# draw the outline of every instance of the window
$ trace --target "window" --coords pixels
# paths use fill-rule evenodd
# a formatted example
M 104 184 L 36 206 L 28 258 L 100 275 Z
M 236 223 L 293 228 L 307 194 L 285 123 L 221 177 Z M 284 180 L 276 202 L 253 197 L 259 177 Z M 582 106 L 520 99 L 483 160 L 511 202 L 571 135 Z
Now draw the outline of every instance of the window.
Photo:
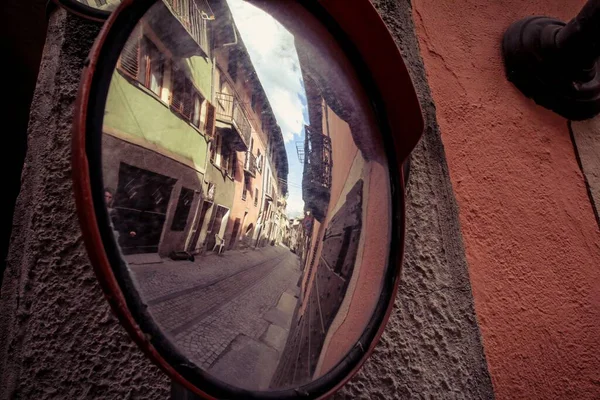
M 204 129 L 205 129 L 205 134 L 210 137 L 214 136 L 215 127 L 216 121 L 216 109 L 210 102 L 206 101 L 206 113 Z
M 247 197 L 247 194 L 249 187 L 251 191 L 251 181 L 249 177 L 250 176 L 245 175 L 244 180 L 244 182 L 242 194 L 242 200 L 244 200 L 245 201 Z
M 220 135 L 216 134 L 211 146 L 210 155 L 210 159 L 213 164 L 221 168 L 221 170 L 232 178 L 235 178 L 235 175 L 237 167 L 237 153 L 224 144 Z
M 212 163 L 217 163 L 217 155 L 220 150 L 220 145 L 221 137 L 219 134 L 215 134 L 215 139 L 211 142 L 211 146 L 210 159 Z
M 184 231 L 190 211 L 192 202 L 193 201 L 194 191 L 186 188 L 182 188 L 179 197 L 175 213 L 171 227 L 171 230 L 176 231 Z
M 237 166 L 237 152 L 231 150 L 229 154 L 228 166 L 226 170 L 229 176 L 235 179 Z
M 181 69 L 174 66 L 173 71 L 173 87 L 171 97 L 171 108 L 185 118 L 191 120 L 193 112 L 195 91 L 191 82 L 185 75 Z
M 205 128 L 206 118 L 206 102 L 198 92 L 193 95 L 193 104 L 192 117 L 191 121 L 194 126 L 198 128 Z
M 259 148 L 259 150 L 257 152 L 256 163 L 256 167 L 259 173 L 262 173 L 262 155 Z
M 258 204 L 259 192 L 257 188 L 255 188 L 254 199 L 254 205 L 256 208 Z
M 139 31 L 138 29 L 134 30 L 125 44 L 120 56 L 119 60 L 118 65 L 119 70 L 132 78 L 137 79 L 139 70 L 139 52 L 140 48 L 139 44 L 140 40 Z
M 191 80 L 187 78 L 181 67 L 174 65 L 173 70 L 173 85 L 171 93 L 171 108 L 197 128 L 205 130 L 210 136 L 214 127 L 214 122 L 208 120 L 209 117 L 214 119 L 214 111 L 208 116 L 211 107 L 205 99 L 197 90 Z
M 227 148 L 224 148 L 221 144 L 220 159 L 220 165 L 223 171 L 228 171 L 229 169 L 230 156 L 229 152 Z
M 163 56 L 155 45 L 147 37 L 140 35 L 139 30 L 133 32 L 123 49 L 119 60 L 118 67 L 121 71 L 130 77 L 136 79 L 137 81 L 157 95 L 160 96 L 163 84 L 164 68 L 165 61 Z
M 149 39 L 144 36 L 141 40 L 140 58 L 141 64 L 139 81 L 154 93 L 159 96 L 160 96 L 163 84 L 164 58 L 157 48 Z

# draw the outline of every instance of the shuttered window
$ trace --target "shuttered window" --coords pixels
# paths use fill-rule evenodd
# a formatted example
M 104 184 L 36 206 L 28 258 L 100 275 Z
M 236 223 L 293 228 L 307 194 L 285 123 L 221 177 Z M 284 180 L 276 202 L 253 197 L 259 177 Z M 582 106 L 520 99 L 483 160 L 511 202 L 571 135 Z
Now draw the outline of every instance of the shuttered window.
M 201 130 L 207 131 L 206 130 L 208 124 L 207 119 L 210 106 L 209 102 L 198 92 L 193 89 L 193 112 L 191 121 L 194 126 Z M 212 131 L 209 135 L 212 136 Z
M 141 35 L 138 28 L 132 34 L 122 50 L 118 64 L 118 68 L 129 77 L 136 80 L 160 97 L 163 84 L 164 68 L 165 60 L 163 55 L 153 43 L 147 38 Z
M 139 81 L 146 87 L 159 96 L 160 96 L 163 83 L 164 59 L 163 55 L 159 51 L 157 47 L 146 37 L 142 37 L 140 41 L 140 58 L 141 64 Z
M 214 139 L 211 143 L 210 150 L 210 158 L 211 162 L 215 163 L 217 162 L 216 157 L 217 155 L 220 150 L 220 142 L 221 138 L 220 135 L 216 135 Z
M 201 118 L 202 111 L 204 107 L 203 103 L 203 99 L 197 94 L 196 93 L 193 100 L 194 104 L 193 105 L 192 124 L 198 128 L 200 128 Z
M 137 79 L 139 71 L 140 36 L 136 33 L 140 32 L 136 30 L 132 34 L 127 41 L 121 53 L 118 65 L 119 69 L 126 74 L 132 78 Z
M 195 91 L 191 82 L 181 70 L 173 70 L 173 88 L 171 98 L 171 106 L 173 110 L 177 112 L 186 119 L 191 120 L 193 112 L 194 104 L 193 95 Z
M 211 103 L 207 102 L 207 106 L 205 126 L 205 133 L 210 137 L 214 137 L 215 126 L 216 122 L 216 108 Z

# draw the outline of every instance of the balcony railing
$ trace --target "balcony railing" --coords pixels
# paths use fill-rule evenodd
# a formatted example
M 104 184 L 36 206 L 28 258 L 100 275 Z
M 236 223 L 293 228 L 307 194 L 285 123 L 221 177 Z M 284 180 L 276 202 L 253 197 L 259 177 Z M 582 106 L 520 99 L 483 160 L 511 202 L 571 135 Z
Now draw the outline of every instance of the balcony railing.
M 327 136 L 317 132 L 314 132 L 307 127 L 305 131 L 305 168 L 309 183 L 329 189 L 331 187 L 332 173 L 332 154 L 331 139 Z
M 209 55 L 209 41 L 208 36 L 207 21 L 211 19 L 208 12 L 210 8 L 205 0 L 163 0 L 168 6 L 175 16 L 206 55 Z M 203 8 L 207 10 L 207 11 L 202 10 L 199 5 Z
M 305 131 L 304 158 L 303 189 L 303 198 L 307 207 L 314 215 L 316 219 L 322 222 L 328 209 L 332 179 L 332 147 L 330 137 L 306 127 Z
M 239 101 L 235 96 L 229 94 L 217 92 L 216 95 L 217 104 L 216 105 L 216 119 L 232 126 L 236 130 L 240 137 L 243 144 L 244 150 L 247 149 L 251 134 L 251 125 L 243 110 Z
M 254 177 L 256 176 L 257 167 L 256 156 L 254 156 L 249 150 L 247 153 L 246 151 L 246 156 L 244 166 L 244 171 L 248 173 Z

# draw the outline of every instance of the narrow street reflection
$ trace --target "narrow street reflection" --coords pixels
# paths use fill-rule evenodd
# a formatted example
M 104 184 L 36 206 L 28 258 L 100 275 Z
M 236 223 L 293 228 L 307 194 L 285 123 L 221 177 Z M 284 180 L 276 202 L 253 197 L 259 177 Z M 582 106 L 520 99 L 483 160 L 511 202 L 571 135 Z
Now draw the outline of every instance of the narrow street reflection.
M 75 0 L 84 5 L 101 10 L 108 11 L 112 11 L 117 8 L 117 7 L 121 2 L 121 0 Z
M 379 132 L 366 97 L 350 64 L 325 28 L 300 7 L 289 21 L 274 5 L 269 13 L 241 0 L 166 0 L 156 3 L 137 26 L 122 51 L 110 85 L 103 125 L 103 172 L 106 201 L 116 241 L 153 319 L 186 358 L 224 382 L 250 390 L 272 390 L 299 386 L 326 374 L 355 346 L 376 307 L 387 266 L 390 236 L 390 192 L 387 165 Z

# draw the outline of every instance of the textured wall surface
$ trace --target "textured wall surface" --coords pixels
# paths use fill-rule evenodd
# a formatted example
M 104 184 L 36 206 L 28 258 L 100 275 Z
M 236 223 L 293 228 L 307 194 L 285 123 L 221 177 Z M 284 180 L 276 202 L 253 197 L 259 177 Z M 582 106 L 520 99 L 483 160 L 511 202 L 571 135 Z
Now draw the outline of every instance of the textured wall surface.
M 70 121 L 81 65 L 98 28 L 57 11 L 52 18 L 30 127 L 29 150 L 21 194 L 18 201 L 13 240 L 0 306 L 0 374 L 2 381 L 0 398 L 46 399 L 65 398 L 125 398 L 158 399 L 168 397 L 168 380 L 140 354 L 112 315 L 101 293 L 85 254 L 75 214 L 70 175 Z M 435 109 L 429 92 L 413 26 L 410 3 L 406 0 L 380 0 L 375 3 L 398 41 L 417 86 L 426 119 L 426 135 L 415 152 L 407 206 L 408 232 L 403 279 L 393 315 L 380 344 L 364 368 L 336 397 L 340 398 L 389 399 L 434 398 L 455 399 L 492 399 L 493 395 L 476 321 L 454 199 L 444 158 L 444 152 L 435 118 Z
M 387 328 L 372 357 L 358 374 L 335 397 L 341 399 L 407 399 L 424 398 L 447 399 L 492 399 L 494 395 L 485 360 L 476 319 L 454 196 L 450 183 L 442 144 L 436 120 L 436 111 L 429 91 L 413 25 L 410 3 L 406 0 L 381 0 L 374 3 L 397 41 L 417 89 L 424 115 L 426 128 L 423 138 L 412 156 L 412 167 L 407 200 L 407 235 L 402 279 L 397 300 Z
M 10 101 L 4 101 L 2 124 L 4 129 L 11 134 L 6 135 L 2 148 L 3 152 L 0 158 L 0 168 L 3 172 L 3 202 L 0 211 L 0 287 L 1 285 L 10 238 L 14 208 L 20 188 L 22 170 L 26 151 L 29 110 L 35 87 L 45 39 L 46 30 L 45 1 L 41 0 L 3 0 L 0 4 L 0 14 L 4 21 L 12 21 L 0 25 L 0 53 L 9 63 L 3 63 L 3 74 L 11 79 L 4 79 L 3 87 L 4 93 L 10 93 Z
M 77 399 L 81 398 L 120 399 L 130 398 L 157 399 L 168 397 L 169 382 L 137 349 L 113 316 L 102 294 L 86 256 L 75 212 L 70 169 L 71 118 L 83 62 L 99 29 L 99 25 L 87 24 L 58 10 L 51 18 L 37 89 L 33 100 L 26 163 L 22 179 L 22 189 L 17 201 L 12 239 L 0 304 L 0 399 Z
M 567 121 L 527 99 L 506 80 L 500 50 L 502 34 L 510 23 L 529 15 L 549 15 L 566 21 L 574 16 L 586 1 L 542 0 L 459 0 L 455 1 L 413 0 L 417 32 L 445 148 L 451 177 L 457 200 L 478 319 L 481 327 L 486 355 L 496 395 L 500 399 L 599 399 L 600 393 L 600 236 L 583 177 L 576 160 L 567 125 Z
M 598 225 L 600 226 L 600 128 L 600 115 L 594 118 L 583 121 L 575 121 L 571 122 L 571 128 L 572 138 L 580 167 L 584 175 L 589 197 L 593 207 Z

